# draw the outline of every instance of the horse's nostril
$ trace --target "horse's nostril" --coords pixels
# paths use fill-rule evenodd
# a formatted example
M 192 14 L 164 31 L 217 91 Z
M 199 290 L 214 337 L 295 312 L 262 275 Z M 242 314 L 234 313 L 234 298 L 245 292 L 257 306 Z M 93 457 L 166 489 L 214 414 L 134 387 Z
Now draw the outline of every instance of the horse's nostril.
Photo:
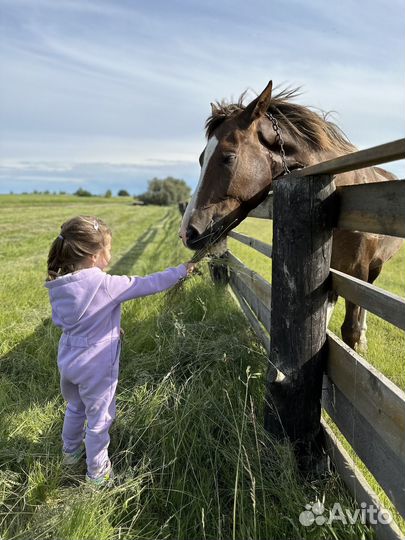
M 192 243 L 197 240 L 199 236 L 199 232 L 198 231 L 195 227 L 191 226 L 189 226 L 186 233 L 187 241 L 188 243 Z

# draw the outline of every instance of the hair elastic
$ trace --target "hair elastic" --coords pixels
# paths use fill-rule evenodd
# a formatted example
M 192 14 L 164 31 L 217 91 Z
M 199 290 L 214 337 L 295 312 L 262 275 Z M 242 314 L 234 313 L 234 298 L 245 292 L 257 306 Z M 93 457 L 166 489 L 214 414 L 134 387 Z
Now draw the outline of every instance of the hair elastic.
M 93 226 L 96 231 L 100 230 L 99 229 L 99 224 L 95 219 L 93 225 Z
M 64 240 L 64 237 L 60 234 L 58 237 L 59 239 Z

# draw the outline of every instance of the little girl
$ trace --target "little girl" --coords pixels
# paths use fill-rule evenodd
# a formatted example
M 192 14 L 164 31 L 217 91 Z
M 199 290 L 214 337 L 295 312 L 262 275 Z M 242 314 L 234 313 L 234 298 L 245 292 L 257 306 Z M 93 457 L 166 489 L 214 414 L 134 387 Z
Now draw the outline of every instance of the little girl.
M 143 277 L 133 277 L 109 275 L 104 272 L 111 259 L 111 231 L 103 221 L 94 217 L 78 216 L 62 224 L 61 233 L 52 243 L 48 258 L 48 277 L 45 285 L 49 290 L 53 322 L 63 330 L 58 349 L 58 366 L 61 377 L 61 392 L 67 404 L 62 433 L 64 464 L 71 465 L 77 463 L 86 451 L 87 459 L 86 481 L 101 486 L 112 479 L 112 467 L 108 456 L 109 428 L 116 414 L 115 397 L 119 369 L 121 304 L 128 300 L 157 293 L 169 288 L 193 271 L 195 265 L 188 263 Z M 85 447 L 83 441 L 86 418 Z

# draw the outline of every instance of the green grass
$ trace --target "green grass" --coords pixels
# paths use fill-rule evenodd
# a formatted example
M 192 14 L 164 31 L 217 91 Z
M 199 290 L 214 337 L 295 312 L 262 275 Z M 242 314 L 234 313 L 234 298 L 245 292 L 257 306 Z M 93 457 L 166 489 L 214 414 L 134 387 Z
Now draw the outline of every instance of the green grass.
M 84 483 L 84 468 L 68 472 L 61 467 L 61 431 L 65 406 L 60 394 L 56 355 L 60 332 L 51 323 L 47 292 L 43 285 L 48 248 L 64 220 L 76 214 L 94 214 L 108 222 L 113 231 L 113 259 L 110 272 L 144 275 L 187 260 L 191 254 L 181 246 L 176 234 L 180 219 L 177 208 L 131 207 L 129 201 L 54 197 L 34 197 L 0 196 L 1 311 L 0 316 L 0 538 L 5 539 L 184 539 L 373 538 L 373 532 L 361 524 L 343 526 L 339 521 L 333 525 L 303 527 L 297 519 L 307 503 L 323 499 L 328 509 L 337 501 L 345 508 L 356 508 L 339 479 L 334 475 L 307 481 L 298 475 L 290 446 L 273 443 L 262 427 L 266 357 L 228 291 L 214 286 L 203 263 L 203 276 L 193 276 L 175 296 L 162 294 L 124 304 L 122 324 L 125 334 L 117 395 L 117 418 L 111 430 L 110 453 L 119 482 L 112 490 L 92 491 Z M 269 261 L 246 248 L 246 260 L 268 278 Z M 270 241 L 269 231 L 262 226 L 260 237 Z M 251 219 L 240 227 L 256 227 Z

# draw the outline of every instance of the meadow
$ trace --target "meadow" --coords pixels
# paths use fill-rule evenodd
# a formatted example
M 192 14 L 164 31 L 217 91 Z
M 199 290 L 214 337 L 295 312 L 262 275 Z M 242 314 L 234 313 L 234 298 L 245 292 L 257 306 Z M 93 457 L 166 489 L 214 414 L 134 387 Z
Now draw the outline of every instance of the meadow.
M 200 265 L 203 275 L 190 278 L 176 294 L 162 294 L 129 302 L 123 305 L 122 326 L 125 332 L 117 397 L 117 418 L 112 427 L 110 453 L 118 480 L 112 489 L 94 491 L 84 483 L 85 465 L 69 470 L 62 468 L 60 436 L 65 405 L 60 394 L 56 355 L 60 332 L 51 322 L 47 291 L 43 286 L 48 248 L 64 220 L 76 214 L 96 215 L 106 221 L 113 230 L 113 259 L 109 273 L 145 275 L 185 261 L 192 255 L 176 237 L 180 218 L 177 208 L 133 207 L 129 200 L 93 198 L 0 195 L 0 414 L 0 539 L 24 539 L 230 539 L 268 539 L 277 538 L 342 539 L 374 538 L 371 529 L 359 523 L 302 526 L 298 519 L 306 504 L 322 500 L 328 509 L 335 501 L 352 510 L 357 507 L 335 474 L 305 479 L 298 473 L 290 446 L 272 441 L 262 427 L 266 358 L 228 289 L 213 285 L 205 262 Z M 388 324 L 370 317 L 368 360 L 400 386 L 405 386 L 399 363 L 404 346 L 404 336 Z M 404 295 L 403 271 L 405 251 L 387 265 L 377 284 L 399 294 Z M 235 241 L 228 242 L 233 252 L 270 280 L 271 261 Z M 237 229 L 271 242 L 271 223 L 249 219 Z M 337 333 L 343 311 L 339 304 L 331 324 Z

